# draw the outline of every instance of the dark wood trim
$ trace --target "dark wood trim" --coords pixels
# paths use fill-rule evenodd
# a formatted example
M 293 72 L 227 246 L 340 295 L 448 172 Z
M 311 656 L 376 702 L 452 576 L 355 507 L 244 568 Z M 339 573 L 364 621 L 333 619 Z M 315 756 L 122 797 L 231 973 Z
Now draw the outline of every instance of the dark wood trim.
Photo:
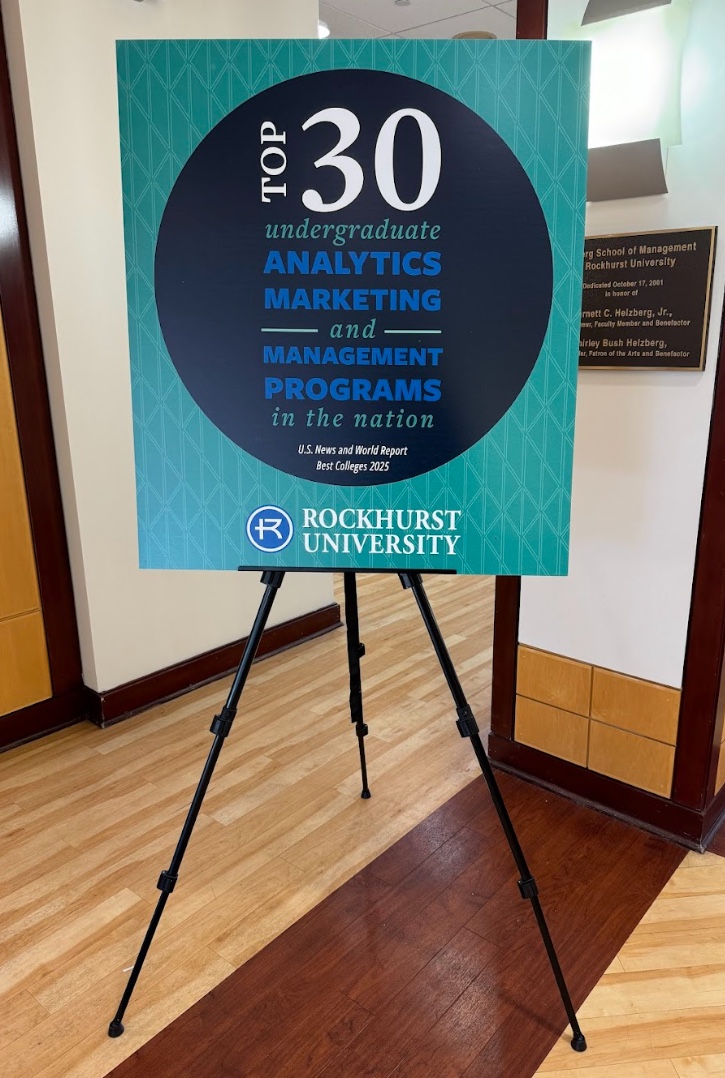
M 516 35 L 518 39 L 546 39 L 547 35 L 548 15 L 549 0 L 518 0 L 517 13 L 517 26 Z
M 80 687 L 0 717 L 0 750 L 3 751 L 46 734 L 82 721 L 88 716 L 88 696 L 84 687 Z
M 0 197 L 4 214 L 3 241 L 0 245 L 0 295 L 19 439 L 25 477 L 29 512 L 35 549 L 53 692 L 60 695 L 76 690 L 82 685 L 81 659 L 77 632 L 75 609 L 37 308 L 4 35 L 0 17 Z
M 151 706 L 159 704 L 216 679 L 235 670 L 239 662 L 246 637 L 230 644 L 209 651 L 105 692 L 88 691 L 89 716 L 93 722 L 102 727 L 109 726 Z M 265 657 L 338 628 L 341 624 L 339 603 L 332 603 L 317 610 L 284 622 L 265 631 L 256 658 Z
M 514 735 L 518 641 L 521 577 L 496 577 L 492 671 L 491 728 L 494 733 L 502 737 L 513 739 Z
M 722 321 L 704 483 L 684 669 L 672 799 L 680 804 L 699 809 L 704 808 L 713 796 L 723 718 L 721 701 L 725 638 L 725 462 L 725 319 Z
M 708 848 L 715 835 L 722 827 L 725 820 L 725 786 L 723 786 L 708 805 L 705 811 L 705 815 L 703 831 L 703 847 Z
M 693 849 L 704 850 L 707 831 L 714 829 L 714 817 L 626 784 L 516 742 L 491 734 L 488 743 L 491 760 L 499 767 L 520 777 L 541 785 L 578 802 L 603 811 Z

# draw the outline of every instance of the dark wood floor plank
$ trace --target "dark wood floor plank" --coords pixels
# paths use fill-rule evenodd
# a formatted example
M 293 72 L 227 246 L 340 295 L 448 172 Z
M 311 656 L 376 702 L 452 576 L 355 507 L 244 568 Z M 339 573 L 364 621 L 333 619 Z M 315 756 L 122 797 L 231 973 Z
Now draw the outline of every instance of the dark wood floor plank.
M 386 1009 L 391 998 L 395 995 L 435 957 L 465 925 L 474 913 L 480 909 L 482 902 L 471 889 L 467 880 L 461 887 L 446 889 L 401 928 L 384 925 L 379 934 L 381 946 L 379 956 L 363 976 L 348 989 L 348 994 L 369 1010 L 378 1013 Z
M 463 928 L 412 981 L 390 1000 L 384 1014 L 375 1017 L 364 1030 L 332 1064 L 320 1072 L 319 1078 L 348 1078 L 352 1075 L 368 1078 L 386 1078 L 415 1048 L 420 1041 L 494 958 L 498 950 L 495 946 Z
M 215 1059 L 218 1072 L 225 1075 L 243 1075 L 247 1078 L 279 1078 L 283 1073 L 308 1078 L 317 1073 L 333 1058 L 367 1025 L 372 1017 L 361 1006 L 339 993 L 327 993 L 311 1008 L 302 1008 L 292 1022 L 289 1013 L 281 1012 L 277 1021 L 260 1036 L 260 1031 L 246 1022 L 235 1022 L 222 1034 L 216 1032 Z M 180 1078 L 201 1078 L 207 1074 L 205 1058 L 208 1048 L 202 1045 L 204 1050 L 185 1061 L 174 1073 Z
M 470 825 L 481 812 L 482 787 L 479 782 L 470 784 L 460 793 L 377 858 L 370 868 L 381 879 L 392 884 L 398 883 L 410 872 L 416 868 L 465 825 Z
M 272 1051 L 263 1064 L 251 1073 L 250 1078 L 278 1078 L 283 1074 L 295 1075 L 299 1078 L 311 1078 L 319 1073 L 330 1060 L 339 1057 L 349 1042 L 355 1038 L 371 1019 L 371 1015 L 358 1005 L 340 996 L 339 1012 L 334 1023 L 329 1021 L 329 1027 L 320 1037 L 320 1031 L 309 1025 L 304 1038 L 295 1038 L 291 1043 L 289 1038 Z M 236 1074 L 244 1073 L 245 1061 L 243 1051 L 238 1058 Z
M 462 826 L 459 831 L 385 894 L 343 932 L 321 941 L 306 962 L 298 962 L 280 979 L 280 985 L 293 980 L 297 990 L 317 992 L 321 983 L 356 999 L 367 1007 L 380 1005 L 379 1000 L 397 991 L 455 934 L 480 906 L 480 901 L 459 902 L 457 912 L 434 906 L 436 899 L 453 887 L 460 876 L 468 871 L 472 860 L 488 852 L 482 835 Z M 426 927 L 434 912 L 438 913 L 436 930 L 431 931 Z
M 174 1060 L 173 1078 L 200 1078 L 207 1075 L 208 1052 L 213 1051 L 214 1065 L 220 1075 L 237 1074 L 251 1075 L 261 1068 L 272 1051 L 284 1043 L 291 1054 L 308 1042 L 322 1050 L 331 1027 L 338 1022 L 341 1014 L 359 1007 L 340 993 L 323 987 L 314 996 L 300 989 L 296 992 L 288 985 L 284 990 L 278 989 L 257 999 L 248 1000 L 249 1007 L 217 1010 L 217 1022 L 210 1022 L 208 1015 L 197 1014 L 185 1028 L 183 1038 L 184 1052 Z M 152 1067 L 138 1072 L 147 1075 L 154 1073 Z M 147 1056 L 146 1067 L 152 1062 Z
M 219 1078 L 232 1074 L 250 1078 L 462 1078 L 529 1078 L 567 1023 L 529 903 L 519 897 L 515 867 L 483 783 L 477 780 L 307 915 L 112 1073 L 115 1078 Z M 531 867 L 538 880 L 542 901 L 576 1005 L 584 999 L 683 857 L 683 851 L 659 839 L 503 774 L 500 784 Z
M 458 1078 L 479 1053 L 483 1045 L 491 1038 L 503 1019 L 510 1011 L 513 1004 L 502 998 L 498 990 L 495 966 L 488 966 L 466 989 L 438 1021 L 414 1047 L 391 1073 L 397 1078 Z

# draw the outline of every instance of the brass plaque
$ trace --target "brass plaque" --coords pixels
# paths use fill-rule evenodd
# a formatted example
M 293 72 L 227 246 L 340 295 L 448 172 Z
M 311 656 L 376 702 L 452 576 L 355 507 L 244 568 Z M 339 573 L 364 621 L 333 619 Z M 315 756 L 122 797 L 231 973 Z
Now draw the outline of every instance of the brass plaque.
M 704 369 L 716 233 L 716 227 L 589 237 L 585 240 L 582 322 L 580 344 L 580 367 L 584 369 L 679 370 L 699 371 Z

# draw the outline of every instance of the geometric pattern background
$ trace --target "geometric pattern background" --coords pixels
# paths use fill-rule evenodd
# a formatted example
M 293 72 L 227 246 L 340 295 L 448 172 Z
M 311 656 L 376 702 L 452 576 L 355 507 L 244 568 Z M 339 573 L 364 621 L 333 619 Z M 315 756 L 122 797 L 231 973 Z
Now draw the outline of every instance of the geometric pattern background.
M 119 102 L 140 563 L 142 568 L 223 569 L 262 565 L 338 568 L 450 569 L 472 574 L 559 575 L 567 572 L 575 405 L 582 283 L 587 144 L 589 47 L 579 42 L 496 42 L 376 40 L 252 40 L 128 41 L 118 42 Z M 549 228 L 553 254 L 554 300 L 542 351 L 527 384 L 505 416 L 470 450 L 434 471 L 400 483 L 368 487 L 330 487 L 286 475 L 250 456 L 221 433 L 201 411 L 179 379 L 163 341 L 154 299 L 154 253 L 160 220 L 173 184 L 194 149 L 217 123 L 245 100 L 278 82 L 315 71 L 339 68 L 368 68 L 398 73 L 427 83 L 461 100 L 493 127 L 519 159 L 536 191 Z M 455 556 L 396 556 L 394 567 L 378 555 L 356 556 L 353 567 L 334 555 L 309 555 L 295 542 L 278 556 L 260 553 L 246 540 L 244 524 L 255 507 L 280 504 L 296 522 L 303 506 L 372 509 L 446 508 L 462 510 L 462 535 Z M 475 67 L 458 61 L 473 52 L 480 58 Z

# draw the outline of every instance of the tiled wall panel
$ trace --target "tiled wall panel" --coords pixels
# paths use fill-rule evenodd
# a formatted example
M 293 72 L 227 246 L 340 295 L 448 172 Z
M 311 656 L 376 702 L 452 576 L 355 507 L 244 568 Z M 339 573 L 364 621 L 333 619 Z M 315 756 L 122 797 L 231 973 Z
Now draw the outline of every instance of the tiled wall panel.
M 524 744 L 635 786 L 665 796 L 670 796 L 681 694 L 678 690 L 521 645 L 518 653 L 515 739 Z M 721 752 L 718 787 L 725 782 L 725 752 Z

